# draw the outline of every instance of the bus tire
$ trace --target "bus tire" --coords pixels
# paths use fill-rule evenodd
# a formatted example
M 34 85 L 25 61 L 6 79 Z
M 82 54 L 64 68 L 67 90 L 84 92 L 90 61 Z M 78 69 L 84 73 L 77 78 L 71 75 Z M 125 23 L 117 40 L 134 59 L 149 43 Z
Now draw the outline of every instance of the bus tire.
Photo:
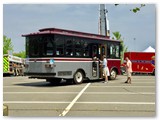
M 78 70 L 74 75 L 73 77 L 74 79 L 74 83 L 77 84 L 81 84 L 83 82 L 84 76 L 82 71 Z
M 152 75 L 155 75 L 155 70 L 154 68 Z
M 112 69 L 110 74 L 110 78 L 111 80 L 115 80 L 117 76 L 117 71 L 114 69 Z

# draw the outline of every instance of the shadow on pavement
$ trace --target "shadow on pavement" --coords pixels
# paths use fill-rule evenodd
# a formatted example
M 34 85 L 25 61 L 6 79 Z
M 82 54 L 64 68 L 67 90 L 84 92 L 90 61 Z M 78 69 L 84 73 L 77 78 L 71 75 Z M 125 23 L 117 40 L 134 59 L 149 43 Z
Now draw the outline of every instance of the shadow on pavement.
M 88 83 L 99 83 L 105 81 L 103 80 L 84 80 L 83 83 L 79 84 L 73 84 L 75 83 L 71 84 L 73 83 L 67 83 L 66 80 L 61 80 L 63 81 L 58 84 L 52 84 L 48 82 L 47 83 L 44 79 L 44 81 L 37 82 L 23 83 L 13 84 L 16 85 L 20 86 L 35 87 L 57 87 L 66 86 L 70 86 L 75 85 L 73 86 L 78 85 L 76 86 L 82 85 Z

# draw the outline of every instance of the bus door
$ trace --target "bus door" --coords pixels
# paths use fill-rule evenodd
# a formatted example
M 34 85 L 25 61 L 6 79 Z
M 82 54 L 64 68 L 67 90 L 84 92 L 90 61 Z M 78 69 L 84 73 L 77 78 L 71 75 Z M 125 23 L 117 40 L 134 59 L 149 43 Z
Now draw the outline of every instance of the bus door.
M 97 44 L 93 44 L 92 47 L 92 56 L 93 60 L 92 65 L 92 75 L 93 77 L 97 77 L 98 69 L 98 64 L 97 60 L 98 56 L 98 45 Z
M 103 61 L 103 55 L 106 55 L 107 56 L 106 52 L 107 54 L 107 45 L 105 44 L 100 44 L 98 50 L 99 48 L 99 55 L 100 61 Z M 99 65 L 99 78 L 103 79 L 103 66 L 101 65 Z

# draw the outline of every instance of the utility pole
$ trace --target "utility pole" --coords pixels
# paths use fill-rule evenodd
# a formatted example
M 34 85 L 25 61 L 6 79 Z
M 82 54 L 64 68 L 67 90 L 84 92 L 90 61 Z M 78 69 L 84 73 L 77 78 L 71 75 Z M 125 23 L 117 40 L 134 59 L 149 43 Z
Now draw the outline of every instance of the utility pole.
M 109 37 L 110 37 L 109 23 L 109 21 L 107 17 L 107 13 L 108 13 L 107 9 L 105 8 L 105 4 L 100 4 L 99 8 L 100 12 L 99 17 L 99 34 L 102 35 Z

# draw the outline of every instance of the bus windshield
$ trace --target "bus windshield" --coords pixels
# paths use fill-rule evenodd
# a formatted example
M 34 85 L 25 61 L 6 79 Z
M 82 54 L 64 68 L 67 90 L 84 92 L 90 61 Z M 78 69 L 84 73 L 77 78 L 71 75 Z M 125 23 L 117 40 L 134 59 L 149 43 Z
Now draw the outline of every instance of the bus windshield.
M 41 57 L 54 56 L 55 52 L 55 44 L 54 37 L 52 36 L 30 36 L 26 38 L 26 53 L 28 57 Z

